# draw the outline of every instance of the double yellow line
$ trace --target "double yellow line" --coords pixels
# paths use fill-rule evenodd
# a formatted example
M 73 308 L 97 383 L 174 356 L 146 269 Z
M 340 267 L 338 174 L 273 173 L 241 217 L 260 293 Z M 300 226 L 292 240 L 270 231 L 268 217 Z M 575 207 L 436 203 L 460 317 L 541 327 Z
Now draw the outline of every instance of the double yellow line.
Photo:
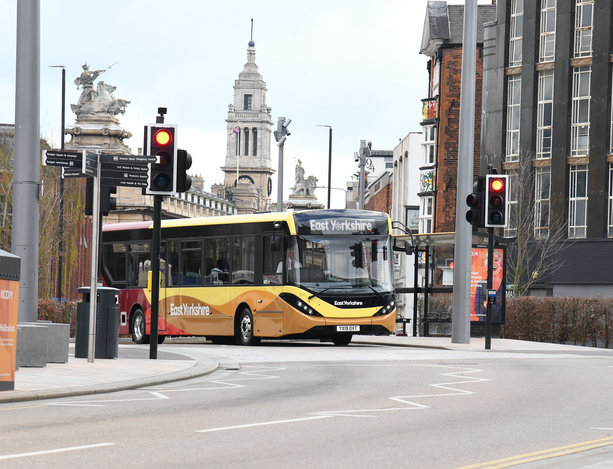
M 607 446 L 613 445 L 613 437 L 606 438 L 579 443 L 520 455 L 462 467 L 457 469 L 500 469 L 514 466 L 568 455 Z

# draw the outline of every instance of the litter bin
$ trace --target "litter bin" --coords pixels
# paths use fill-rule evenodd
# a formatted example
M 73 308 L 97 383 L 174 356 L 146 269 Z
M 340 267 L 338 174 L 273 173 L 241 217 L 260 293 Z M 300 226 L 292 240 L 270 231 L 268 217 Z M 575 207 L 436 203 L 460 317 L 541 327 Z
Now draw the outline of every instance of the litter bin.
M 95 358 L 118 358 L 118 352 L 119 320 L 120 314 L 120 310 L 117 297 L 120 290 L 115 288 L 107 287 L 97 287 L 97 305 L 96 322 L 95 345 Z M 90 296 L 90 287 L 81 287 L 77 291 L 83 295 L 83 301 L 77 304 L 76 331 L 75 344 L 75 358 L 87 358 L 88 354 L 89 320 Z

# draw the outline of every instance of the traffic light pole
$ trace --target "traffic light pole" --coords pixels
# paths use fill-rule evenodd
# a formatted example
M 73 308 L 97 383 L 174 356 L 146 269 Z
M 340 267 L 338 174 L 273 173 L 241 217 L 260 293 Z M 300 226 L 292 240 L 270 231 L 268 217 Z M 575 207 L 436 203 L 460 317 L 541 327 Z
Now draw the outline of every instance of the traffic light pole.
M 150 343 L 150 359 L 157 359 L 158 339 L 159 298 L 160 272 L 159 268 L 160 264 L 160 249 L 161 227 L 161 215 L 162 195 L 154 195 L 153 231 L 152 236 L 152 245 L 151 249 L 152 261 L 151 310 Z
M 488 258 L 487 271 L 486 294 L 486 312 L 485 335 L 485 350 L 491 350 L 491 310 L 492 304 L 490 296 L 490 292 L 493 287 L 493 269 L 494 247 L 494 228 L 490 227 L 488 229 Z

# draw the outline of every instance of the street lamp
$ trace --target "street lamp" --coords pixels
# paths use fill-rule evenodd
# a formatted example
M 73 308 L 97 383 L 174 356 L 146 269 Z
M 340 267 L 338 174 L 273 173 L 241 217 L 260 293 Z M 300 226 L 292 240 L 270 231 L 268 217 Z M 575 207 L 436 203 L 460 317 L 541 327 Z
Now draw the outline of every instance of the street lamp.
M 331 177 L 332 155 L 332 126 L 323 124 L 318 124 L 317 126 L 329 128 L 329 150 L 328 173 L 328 181 L 327 204 L 327 208 L 330 209 L 331 205 Z
M 64 178 L 60 177 L 60 196 L 59 219 L 59 253 L 58 266 L 57 289 L 57 299 L 61 302 L 62 297 L 63 263 L 63 244 L 64 212 Z M 65 123 L 65 93 L 66 67 L 63 65 L 54 65 L 49 68 L 62 68 L 61 81 L 61 148 L 62 151 L 65 147 L 64 139 Z

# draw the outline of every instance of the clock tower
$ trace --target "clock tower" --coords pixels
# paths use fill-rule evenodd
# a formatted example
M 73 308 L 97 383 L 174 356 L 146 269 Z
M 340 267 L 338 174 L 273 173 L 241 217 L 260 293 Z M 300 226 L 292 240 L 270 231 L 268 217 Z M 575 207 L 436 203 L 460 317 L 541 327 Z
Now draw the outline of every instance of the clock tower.
M 224 185 L 231 192 L 239 214 L 246 214 L 269 209 L 269 199 L 272 189 L 271 175 L 276 171 L 272 168 L 270 153 L 272 124 L 271 108 L 266 106 L 266 86 L 255 62 L 255 43 L 250 39 L 247 50 L 247 61 L 234 84 L 234 99 L 229 108 L 226 120 L 227 126 L 227 150 L 224 165 L 221 169 L 225 174 Z

